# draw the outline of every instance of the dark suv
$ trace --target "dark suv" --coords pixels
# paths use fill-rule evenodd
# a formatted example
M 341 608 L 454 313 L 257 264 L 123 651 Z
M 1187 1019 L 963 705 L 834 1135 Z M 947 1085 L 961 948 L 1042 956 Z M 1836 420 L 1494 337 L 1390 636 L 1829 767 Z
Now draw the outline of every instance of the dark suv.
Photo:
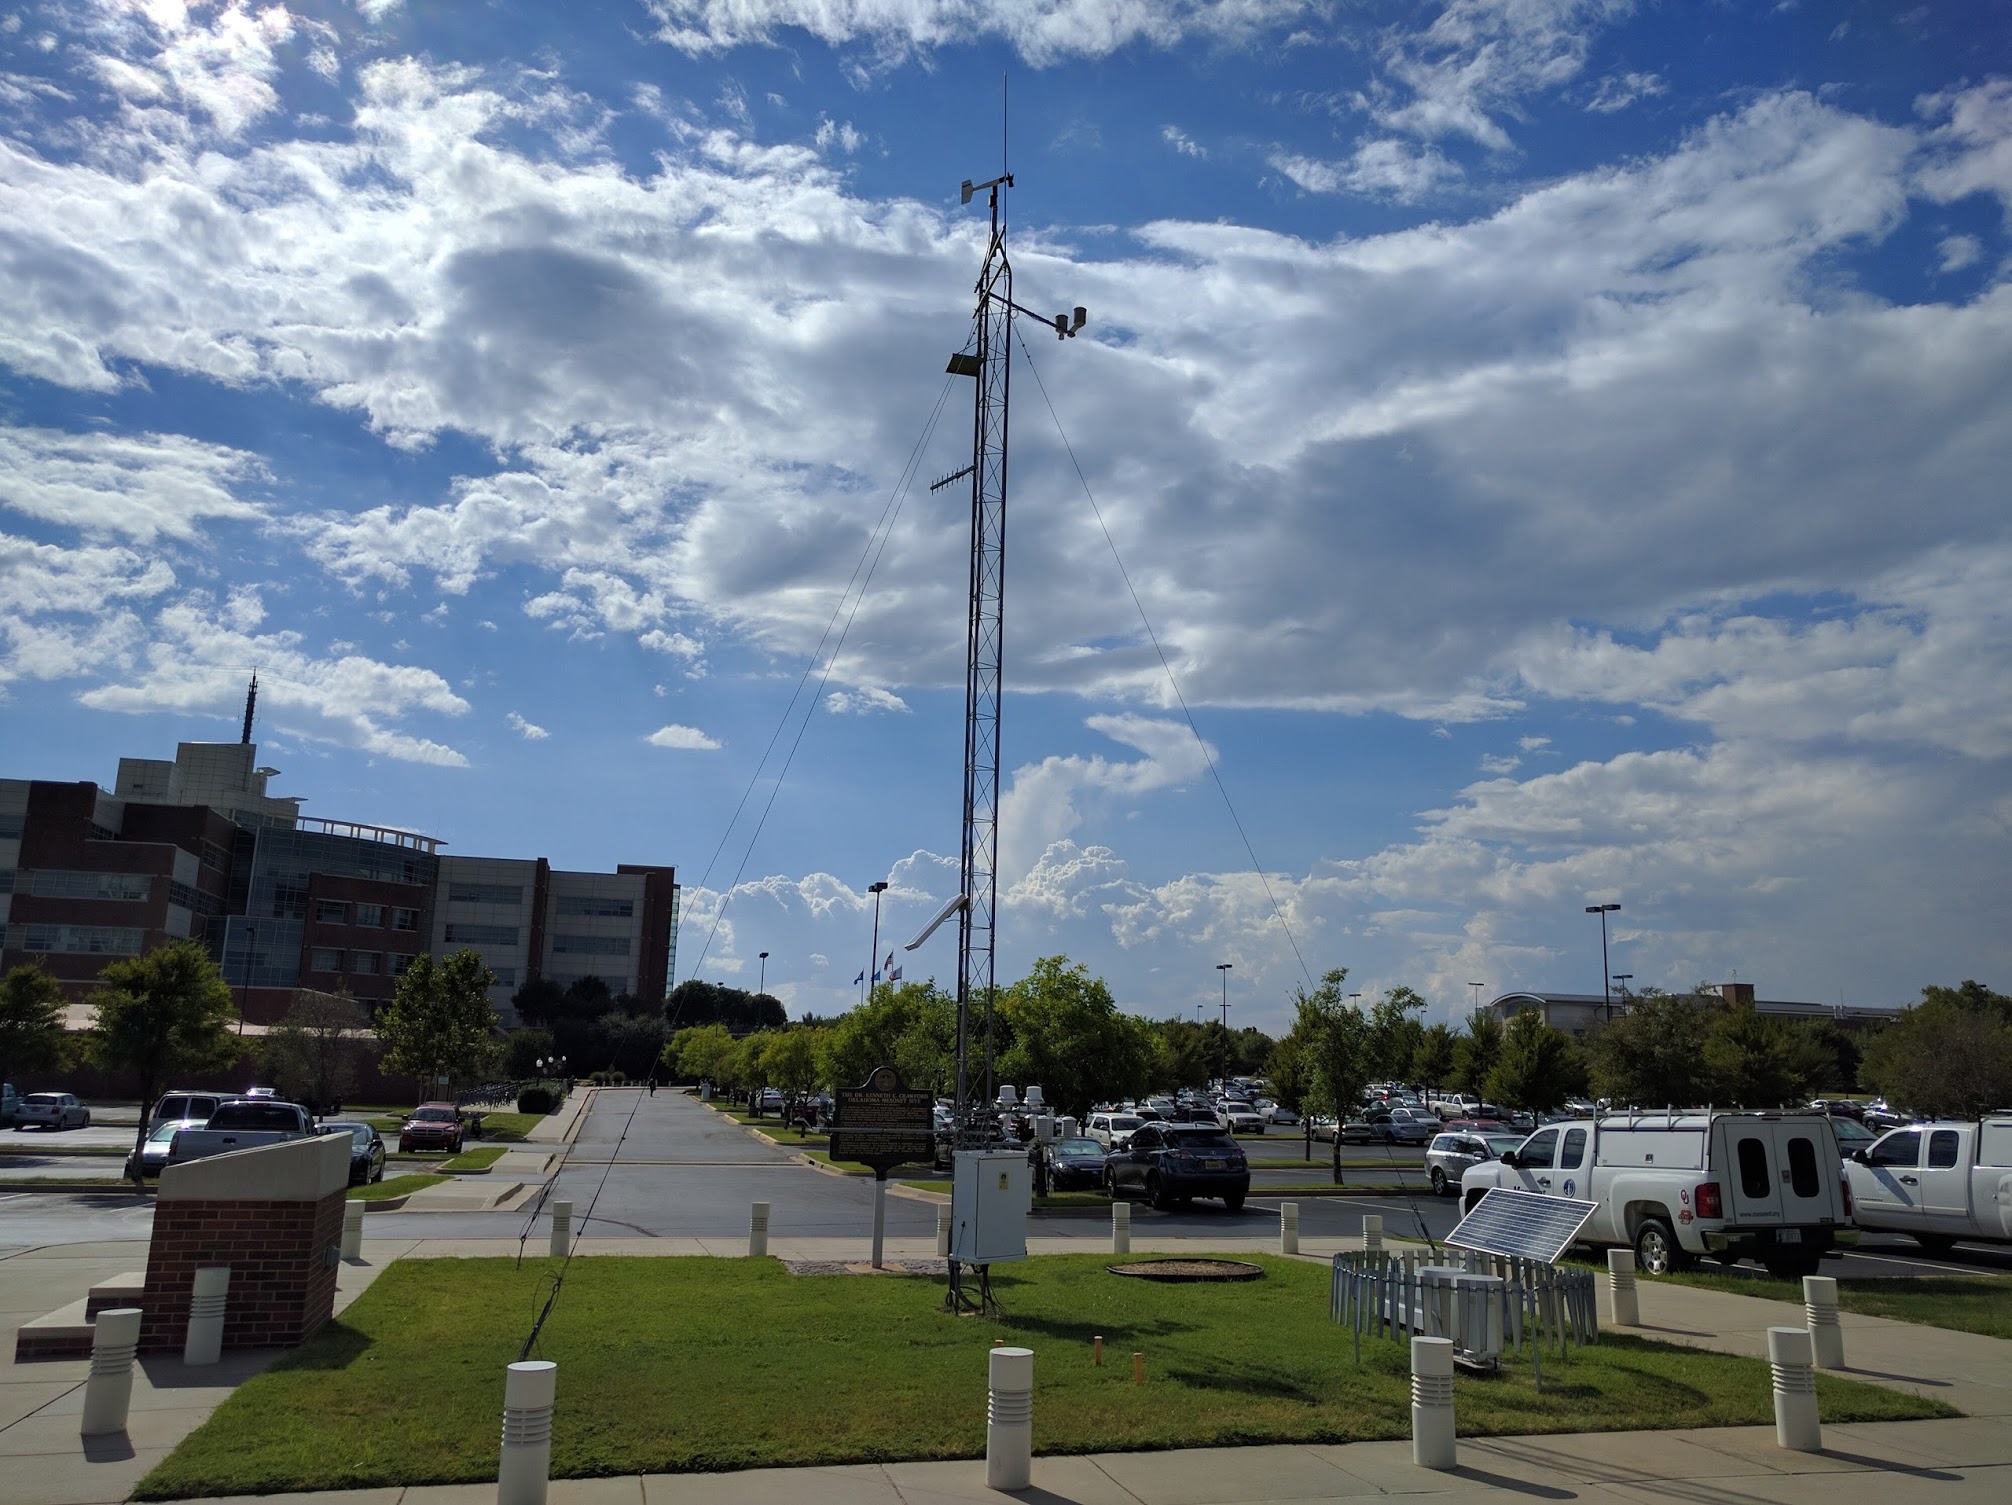
M 1104 1182 L 1114 1199 L 1137 1189 L 1162 1211 L 1197 1197 L 1220 1197 L 1231 1212 L 1240 1211 L 1249 1192 L 1250 1176 L 1247 1158 L 1227 1129 L 1210 1126 L 1162 1123 L 1142 1125 L 1125 1146 L 1110 1153 L 1105 1165 Z

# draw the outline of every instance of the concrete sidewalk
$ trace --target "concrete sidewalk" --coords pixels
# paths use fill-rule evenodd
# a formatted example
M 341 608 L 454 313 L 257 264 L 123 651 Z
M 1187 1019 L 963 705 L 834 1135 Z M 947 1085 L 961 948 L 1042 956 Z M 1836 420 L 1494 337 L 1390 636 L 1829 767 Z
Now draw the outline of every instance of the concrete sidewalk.
M 822 1505 L 942 1505 L 1015 1499 L 1044 1505 L 1231 1505 L 1396 1494 L 1447 1500 L 1724 1501 L 1740 1505 L 1829 1505 L 1838 1491 L 1904 1490 L 1909 1505 L 2012 1500 L 2012 1342 L 1843 1314 L 1851 1377 L 1940 1397 L 1967 1413 L 1951 1420 L 1827 1426 L 1821 1455 L 1778 1450 L 1771 1429 L 1737 1428 L 1462 1441 L 1458 1470 L 1441 1474 L 1413 1466 L 1407 1443 L 1250 1447 L 1035 1459 L 1031 1491 L 1007 1497 L 985 1489 L 983 1462 L 969 1461 L 553 1481 L 551 1505 L 708 1505 L 726 1492 L 740 1505 L 803 1505 L 807 1491 Z M 112 1243 L 23 1251 L 0 1262 L 0 1505 L 115 1505 L 241 1382 L 279 1358 L 278 1353 L 232 1354 L 219 1366 L 190 1372 L 176 1360 L 150 1357 L 137 1368 L 129 1433 L 85 1446 L 76 1431 L 87 1361 L 12 1362 L 13 1327 L 80 1297 L 92 1283 L 145 1266 L 145 1243 Z M 1641 1335 L 1728 1352 L 1764 1352 L 1766 1327 L 1795 1324 L 1801 1309 L 1785 1303 L 1643 1281 Z M 362 1262 L 341 1267 L 338 1312 L 396 1259 L 515 1255 L 518 1241 L 385 1239 L 373 1224 Z M 291 1497 L 302 1505 L 488 1505 L 497 1486 L 394 1487 Z M 582 1257 L 744 1255 L 743 1239 L 597 1239 L 580 1241 Z M 772 1239 L 776 1257 L 866 1264 L 862 1240 Z M 888 1261 L 933 1259 L 933 1240 L 897 1239 L 887 1243 Z M 1209 1250 L 1232 1254 L 1275 1250 L 1272 1239 L 1209 1240 Z M 1189 1240 L 1140 1238 L 1135 1252 L 1198 1252 Z M 1029 1253 L 1088 1252 L 1082 1240 L 1034 1238 Z M 1302 1257 L 1320 1261 L 1356 1240 L 1309 1242 Z M 542 1228 L 528 1252 L 543 1253 Z

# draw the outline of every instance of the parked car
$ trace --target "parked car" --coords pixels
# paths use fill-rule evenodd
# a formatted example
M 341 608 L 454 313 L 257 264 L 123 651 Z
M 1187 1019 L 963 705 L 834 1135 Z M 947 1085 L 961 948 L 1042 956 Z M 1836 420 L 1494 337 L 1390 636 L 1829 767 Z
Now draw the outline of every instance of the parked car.
M 223 1101 L 202 1127 L 182 1130 L 170 1137 L 168 1164 L 177 1165 L 212 1155 L 282 1143 L 316 1134 L 311 1113 L 302 1105 L 265 1098 L 260 1099 L 240 1098 Z
M 1093 1113 L 1085 1129 L 1085 1136 L 1110 1150 L 1121 1148 L 1142 1125 L 1142 1121 L 1131 1113 Z
M 1096 1189 L 1103 1185 L 1107 1156 L 1106 1148 L 1094 1139 L 1080 1136 L 1059 1141 L 1049 1150 L 1050 1184 L 1053 1190 Z
M 1249 1102 L 1238 1099 L 1228 1099 L 1222 1106 L 1217 1115 L 1218 1125 L 1234 1134 L 1246 1133 L 1262 1135 L 1265 1129 L 1265 1119 Z
M 1462 1176 L 1466 1170 L 1487 1160 L 1499 1158 L 1503 1151 L 1517 1149 L 1523 1142 L 1523 1135 L 1453 1130 L 1435 1136 L 1428 1147 L 1425 1160 L 1433 1193 L 1438 1196 L 1458 1195 Z
M 1930 1252 L 1944 1252 L 1960 1239 L 2012 1243 L 2012 1112 L 1970 1121 L 1936 1121 L 1890 1131 L 1869 1148 L 1855 1151 L 1845 1165 L 1858 1225 L 1907 1233 Z
M 319 1126 L 322 1135 L 348 1134 L 352 1140 L 350 1174 L 351 1185 L 361 1185 L 383 1180 L 386 1153 L 383 1141 L 375 1128 L 367 1123 L 348 1121 L 328 1121 Z
M 1440 1119 L 1424 1110 L 1401 1107 L 1391 1108 L 1378 1127 L 1378 1136 L 1385 1144 L 1427 1144 L 1443 1127 Z
M 1851 1195 L 1837 1149 L 1830 1118 L 1819 1114 L 1672 1113 L 1615 1115 L 1542 1129 L 1517 1148 L 1469 1169 L 1462 1178 L 1463 1206 L 1469 1212 L 1493 1187 L 1597 1202 L 1579 1240 L 1593 1246 L 1634 1247 L 1640 1271 L 1658 1276 L 1680 1270 L 1707 1252 L 1728 1265 L 1752 1256 L 1778 1277 L 1814 1275 L 1826 1253 L 1857 1242 Z
M 1114 1199 L 1138 1190 L 1162 1211 L 1196 1197 L 1220 1197 L 1231 1212 L 1240 1211 L 1249 1192 L 1250 1176 L 1247 1159 L 1227 1129 L 1191 1125 L 1155 1124 L 1140 1127 L 1124 1149 L 1112 1153 L 1105 1165 L 1105 1183 Z
M 464 1131 L 460 1112 L 453 1103 L 433 1102 L 419 1105 L 406 1120 L 400 1131 L 399 1150 L 403 1153 L 419 1150 L 443 1150 L 449 1153 L 459 1153 L 463 1147 Z
M 41 1127 L 52 1131 L 89 1126 L 90 1112 L 73 1094 L 43 1092 L 30 1094 L 20 1100 L 15 1110 L 14 1127 L 17 1131 L 32 1126 Z
M 1291 1127 L 1299 1127 L 1301 1123 L 1300 1115 L 1293 1110 L 1281 1104 L 1267 1102 L 1259 1106 L 1259 1111 L 1268 1126 Z
M 1808 1111 L 1823 1113 L 1834 1118 L 1845 1118 L 1862 1123 L 1866 1106 L 1850 1099 L 1819 1099 L 1810 1101 Z
M 1860 1120 L 1864 1126 L 1876 1134 L 1885 1134 L 1893 1129 L 1911 1125 L 1916 1121 L 1914 1115 L 1892 1107 L 1882 1098 L 1864 1108 Z
M 123 1170 L 124 1176 L 128 1179 L 156 1177 L 169 1162 L 170 1147 L 176 1133 L 184 1129 L 200 1129 L 207 1120 L 202 1118 L 160 1121 L 151 1127 L 147 1139 L 139 1150 L 137 1161 L 133 1153 L 127 1156 Z
M 1845 1160 L 1852 1160 L 1854 1151 L 1869 1148 L 1880 1136 L 1868 1129 L 1857 1119 L 1833 1116 L 1831 1120 L 1833 1132 Z
M 156 1102 L 149 1120 L 156 1124 L 167 1121 L 197 1120 L 199 1124 L 207 1121 L 230 1095 L 211 1092 L 198 1092 L 176 1089 L 163 1094 Z

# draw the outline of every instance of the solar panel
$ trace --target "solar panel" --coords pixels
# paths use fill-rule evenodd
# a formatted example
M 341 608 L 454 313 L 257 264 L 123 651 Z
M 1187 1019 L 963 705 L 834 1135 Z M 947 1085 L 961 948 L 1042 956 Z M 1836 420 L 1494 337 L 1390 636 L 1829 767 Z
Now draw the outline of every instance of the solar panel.
M 1478 1204 L 1443 1240 L 1447 1245 L 1489 1254 L 1554 1263 L 1569 1248 L 1599 1203 L 1497 1188 L 1489 1190 Z

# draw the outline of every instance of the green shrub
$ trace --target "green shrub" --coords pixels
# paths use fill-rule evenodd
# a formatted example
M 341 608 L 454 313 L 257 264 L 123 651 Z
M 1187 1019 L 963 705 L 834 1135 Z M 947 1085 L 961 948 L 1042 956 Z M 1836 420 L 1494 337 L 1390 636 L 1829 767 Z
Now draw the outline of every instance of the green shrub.
M 559 1101 L 557 1094 L 547 1087 L 534 1085 L 526 1088 L 519 1094 L 516 1107 L 519 1113 L 549 1114 L 556 1110 Z

